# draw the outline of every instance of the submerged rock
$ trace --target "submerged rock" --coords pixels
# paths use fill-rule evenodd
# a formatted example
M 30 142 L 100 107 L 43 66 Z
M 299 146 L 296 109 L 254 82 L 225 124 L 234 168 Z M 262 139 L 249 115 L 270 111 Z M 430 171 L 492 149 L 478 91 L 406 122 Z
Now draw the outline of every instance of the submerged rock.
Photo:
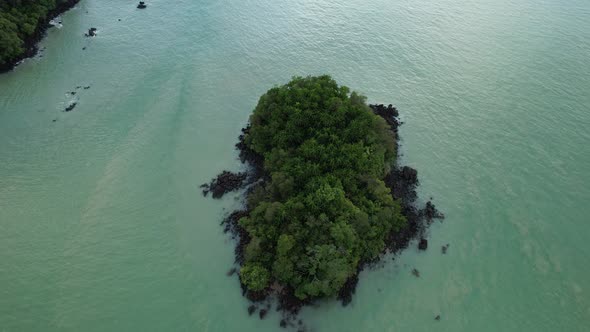
M 203 189 L 203 195 L 206 196 L 210 192 L 212 193 L 212 197 L 217 199 L 222 197 L 225 193 L 233 191 L 241 188 L 248 175 L 245 173 L 233 173 L 228 171 L 224 171 L 216 177 L 218 178 L 213 179 L 210 184 L 204 184 L 200 186 L 205 189 Z
M 443 246 L 442 245 L 441 250 L 442 254 L 446 254 L 447 251 L 450 245 L 451 244 L 447 244 Z
M 96 36 L 96 33 L 97 29 L 93 27 L 91 27 L 85 35 L 87 37 L 92 37 Z
M 420 273 L 415 267 L 412 271 L 412 274 L 416 277 L 420 277 Z
M 74 102 L 72 103 L 67 107 L 66 108 L 64 111 L 65 112 L 69 112 L 73 110 L 77 105 L 77 102 Z
M 444 219 L 444 214 L 438 211 L 435 206 L 431 201 L 428 201 L 424 209 L 424 214 L 426 218 L 430 221 L 432 221 L 432 219 Z
M 137 6 L 138 9 L 143 9 L 147 8 L 147 6 L 144 1 L 140 1 L 138 5 Z
M 250 305 L 248 308 L 248 314 L 251 315 L 256 311 L 256 306 L 254 305 Z
M 419 243 L 418 245 L 418 249 L 421 250 L 426 250 L 428 246 L 428 241 L 426 239 L 422 238 Z

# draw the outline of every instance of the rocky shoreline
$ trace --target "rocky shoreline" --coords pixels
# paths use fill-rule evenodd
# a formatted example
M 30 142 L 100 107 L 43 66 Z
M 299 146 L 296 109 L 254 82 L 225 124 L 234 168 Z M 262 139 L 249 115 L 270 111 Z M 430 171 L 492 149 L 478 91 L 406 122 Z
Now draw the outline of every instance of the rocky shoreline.
M 25 51 L 17 57 L 4 64 L 0 65 L 0 74 L 7 72 L 13 69 L 23 60 L 34 56 L 38 53 L 38 48 L 37 44 L 45 37 L 47 31 L 51 26 L 50 21 L 75 6 L 81 0 L 68 0 L 62 3 L 61 3 L 55 8 L 49 12 L 44 20 L 39 22 L 33 34 L 23 42 Z
M 429 200 L 424 206 L 418 207 L 416 189 L 419 184 L 416 170 L 407 166 L 395 165 L 394 169 L 385 177 L 384 181 L 387 187 L 391 189 L 392 196 L 401 203 L 402 213 L 407 219 L 406 227 L 400 231 L 392 232 L 387 238 L 386 247 L 383 253 L 397 253 L 406 248 L 414 240 L 419 240 L 418 248 L 424 251 L 427 247 L 425 236 L 427 227 L 436 219 L 443 219 L 444 215 L 438 211 L 433 203 Z M 221 198 L 225 193 L 247 187 L 246 195 L 256 187 L 263 184 L 269 180 L 263 169 L 263 158 L 252 150 L 245 144 L 244 139 L 251 127 L 243 128 L 236 147 L 239 151 L 240 160 L 249 166 L 249 170 L 245 173 L 232 173 L 225 170 L 208 184 L 202 185 L 204 195 L 211 191 L 213 198 Z M 303 332 L 305 328 L 297 317 L 299 310 L 305 305 L 313 303 L 314 299 L 301 300 L 295 296 L 293 289 L 276 284 L 260 292 L 248 291 L 244 284 L 241 284 L 244 296 L 254 303 L 247 309 L 250 315 L 260 308 L 260 317 L 263 318 L 270 307 L 269 297 L 275 296 L 278 300 L 277 311 L 282 312 L 283 318 L 280 323 L 281 327 L 289 326 Z M 235 254 L 237 264 L 241 266 L 244 262 L 244 251 L 251 238 L 238 222 L 242 217 L 248 216 L 253 207 L 246 202 L 243 210 L 234 211 L 228 217 L 223 220 L 224 232 L 231 234 L 236 241 Z M 398 118 L 399 114 L 396 108 L 391 105 L 386 106 L 379 104 L 369 106 L 375 114 L 381 116 L 390 127 L 392 133 L 396 138 L 397 150 L 399 155 L 398 127 L 402 124 Z M 339 292 L 337 298 L 346 306 L 351 300 L 359 280 L 358 276 L 361 271 L 380 260 L 379 258 L 374 261 L 364 261 L 360 263 L 356 274 L 350 277 Z M 237 271 L 233 268 L 231 276 Z M 419 277 L 419 271 L 413 274 Z

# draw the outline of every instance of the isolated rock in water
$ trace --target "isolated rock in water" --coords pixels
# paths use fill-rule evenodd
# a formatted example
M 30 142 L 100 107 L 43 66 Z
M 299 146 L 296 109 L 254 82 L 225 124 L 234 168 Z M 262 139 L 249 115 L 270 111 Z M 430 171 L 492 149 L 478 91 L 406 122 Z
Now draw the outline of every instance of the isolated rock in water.
M 96 36 L 96 33 L 97 29 L 93 27 L 88 30 L 88 33 L 85 34 L 86 37 L 92 37 Z
M 140 1 L 138 5 L 137 6 L 138 9 L 143 9 L 147 8 L 147 6 L 144 1 Z
M 441 315 L 437 315 L 435 318 L 435 320 L 439 321 L 441 317 L 439 316 Z
M 428 241 L 426 239 L 422 238 L 419 243 L 418 248 L 420 250 L 426 250 L 428 246 Z
M 262 308 L 259 312 L 259 317 L 260 319 L 264 319 L 268 311 L 269 310 L 263 309 Z
M 248 314 L 251 315 L 256 311 L 256 306 L 254 305 L 250 305 L 248 308 Z
M 67 107 L 66 108 L 64 111 L 66 112 L 70 112 L 71 111 L 76 107 L 77 103 L 75 102 L 73 103 L 72 103 Z
M 90 89 L 90 86 L 86 86 L 82 88 L 85 90 Z
M 416 277 L 420 277 L 420 272 L 416 269 L 415 268 L 412 270 L 412 274 Z
M 446 254 L 447 251 L 450 245 L 448 244 L 445 245 L 441 247 L 442 254 Z

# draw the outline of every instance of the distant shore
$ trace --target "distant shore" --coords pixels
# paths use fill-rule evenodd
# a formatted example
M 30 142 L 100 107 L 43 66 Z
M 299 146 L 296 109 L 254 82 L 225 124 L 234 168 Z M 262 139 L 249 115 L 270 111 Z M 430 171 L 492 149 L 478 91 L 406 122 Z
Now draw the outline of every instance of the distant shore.
M 69 0 L 58 4 L 54 9 L 49 11 L 45 19 L 39 21 L 35 30 L 34 33 L 24 40 L 24 46 L 23 44 L 24 51 L 4 64 L 0 64 L 0 74 L 10 71 L 16 67 L 22 60 L 35 56 L 38 51 L 38 44 L 45 36 L 47 31 L 51 26 L 50 21 L 63 13 L 74 7 L 81 0 Z

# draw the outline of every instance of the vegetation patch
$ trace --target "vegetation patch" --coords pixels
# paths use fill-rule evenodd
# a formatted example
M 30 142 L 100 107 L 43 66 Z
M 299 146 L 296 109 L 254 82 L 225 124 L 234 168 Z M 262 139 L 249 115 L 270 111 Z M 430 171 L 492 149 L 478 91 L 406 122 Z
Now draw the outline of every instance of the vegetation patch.
M 366 105 L 366 98 L 338 84 L 328 76 L 297 78 L 285 85 L 271 89 L 261 97 L 237 145 L 242 161 L 250 165 L 249 178 L 242 182 L 246 186 L 245 209 L 231 214 L 225 221 L 225 228 L 237 237 L 236 260 L 240 265 L 239 276 L 245 295 L 253 301 L 263 300 L 273 293 L 279 297 L 279 308 L 288 313 L 296 313 L 301 306 L 322 298 L 340 298 L 346 305 L 350 300 L 358 279 L 358 272 L 368 264 L 377 261 L 386 250 L 396 251 L 407 246 L 412 239 L 423 236 L 426 225 L 434 219 L 443 217 L 429 201 L 423 209 L 415 208 L 417 173 L 413 168 L 397 166 L 397 147 L 398 111 L 390 105 Z M 232 178 L 225 171 L 222 178 Z
M 74 6 L 80 0 L 0 0 L 0 72 L 6 71 L 12 69 L 16 63 L 25 58 L 34 55 L 37 50 L 35 45 L 42 37 L 45 31 L 49 25 L 49 21 L 54 17 Z

